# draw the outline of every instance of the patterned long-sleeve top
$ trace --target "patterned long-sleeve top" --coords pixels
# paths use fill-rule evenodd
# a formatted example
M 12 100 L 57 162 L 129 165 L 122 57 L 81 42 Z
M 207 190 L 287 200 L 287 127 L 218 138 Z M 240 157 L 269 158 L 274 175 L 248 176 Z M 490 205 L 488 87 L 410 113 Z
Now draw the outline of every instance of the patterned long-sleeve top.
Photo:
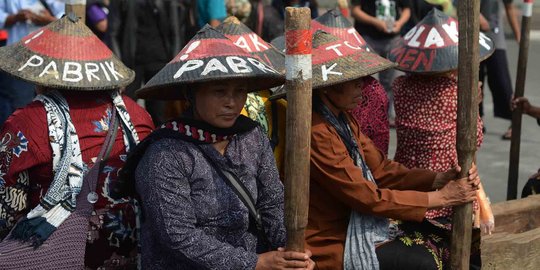
M 440 172 L 444 172 L 458 165 L 456 145 L 457 127 L 457 98 L 458 92 L 457 77 L 409 75 L 396 78 L 393 85 L 396 115 L 397 137 L 397 146 L 394 160 L 410 168 L 420 168 Z M 440 209 L 427 211 L 426 217 L 430 219 L 451 216 L 451 206 Z M 481 145 L 483 138 L 481 117 L 477 117 L 477 148 Z
M 46 110 L 41 102 L 35 101 L 11 115 L 0 130 L 0 240 L 7 235 L 16 222 L 39 203 L 42 196 L 47 192 L 53 176 L 53 153 L 49 140 Z M 100 195 L 90 219 L 86 251 L 85 266 L 92 269 L 111 269 L 134 268 L 137 264 L 136 210 L 135 201 L 129 198 L 114 199 L 112 187 L 116 184 L 119 169 L 124 165 L 126 154 L 123 138 L 123 132 L 119 130 L 108 159 L 99 177 L 96 192 Z M 103 91 L 95 92 L 67 91 L 62 93 L 68 102 L 72 122 L 77 132 L 81 149 L 82 159 L 86 168 L 92 168 L 108 132 L 112 106 L 109 93 Z M 130 98 L 122 97 L 140 139 L 144 139 L 154 128 L 150 115 Z
M 247 208 L 202 154 L 201 149 L 222 166 L 226 166 L 234 171 L 256 202 L 256 206 L 261 214 L 264 230 L 273 250 L 285 244 L 285 235 L 283 205 L 283 186 L 279 179 L 269 140 L 260 127 L 232 137 L 223 156 L 209 144 L 198 146 L 192 143 L 177 139 L 168 138 L 159 140 L 149 146 L 139 164 L 135 174 L 137 191 L 141 195 L 143 210 L 143 220 L 141 225 L 142 265 L 144 269 L 254 269 L 256 265 L 258 248 L 262 242 L 259 238 L 254 224 L 250 225 L 249 213 Z
M 388 118 L 387 114 L 388 110 L 388 97 L 383 87 L 380 82 L 371 76 L 364 77 L 362 92 L 362 98 L 357 107 L 351 111 L 351 113 L 357 121 L 361 129 L 362 133 L 372 140 L 375 145 L 383 154 L 387 155 L 388 153 L 390 135 Z

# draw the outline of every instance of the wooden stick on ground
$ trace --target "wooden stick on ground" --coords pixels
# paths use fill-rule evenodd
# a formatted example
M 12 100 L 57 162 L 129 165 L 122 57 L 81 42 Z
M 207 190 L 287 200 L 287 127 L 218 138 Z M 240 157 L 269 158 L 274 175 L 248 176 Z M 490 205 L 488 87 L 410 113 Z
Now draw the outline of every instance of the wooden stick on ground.
M 521 35 L 517 71 L 516 84 L 514 97 L 520 97 L 524 96 L 527 65 L 527 61 L 530 37 L 531 18 L 532 16 L 533 0 L 524 0 L 523 9 L 523 13 L 521 29 Z M 507 200 L 512 200 L 517 198 L 518 188 L 519 164 L 520 154 L 520 143 L 522 120 L 522 108 L 518 107 L 513 111 L 512 118 L 512 135 L 510 152 L 509 170 L 507 192 Z
M 71 12 L 75 13 L 84 23 L 86 16 L 86 0 L 66 0 L 65 3 L 65 14 L 69 14 Z
M 459 37 L 458 100 L 457 125 L 457 145 L 458 162 L 461 169 L 460 178 L 467 177 L 473 161 L 476 149 L 477 139 L 478 95 L 479 53 L 479 1 L 475 0 L 459 0 L 458 5 Z M 472 230 L 472 203 L 454 207 L 452 226 L 451 251 L 451 269 L 455 270 L 460 269 L 462 270 L 469 269 L 469 264 Z
M 285 223 L 287 231 L 287 250 L 304 252 L 304 231 L 307 224 L 309 196 L 310 145 L 312 105 L 312 68 L 311 64 L 312 36 L 310 30 L 311 21 L 309 8 L 298 8 L 286 7 L 285 15 L 286 59 L 285 57 L 287 98 L 288 104 L 286 126 L 285 175 Z

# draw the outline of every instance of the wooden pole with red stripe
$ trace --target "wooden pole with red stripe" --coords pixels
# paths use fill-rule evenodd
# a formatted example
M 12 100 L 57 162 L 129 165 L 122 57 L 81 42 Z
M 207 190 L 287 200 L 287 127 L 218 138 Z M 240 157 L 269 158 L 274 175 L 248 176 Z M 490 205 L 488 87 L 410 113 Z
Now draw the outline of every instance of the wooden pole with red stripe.
M 350 12 L 348 0 L 337 0 L 337 2 L 339 9 L 343 15 L 344 16 L 347 18 L 349 18 Z
M 457 131 L 456 146 L 458 158 L 458 163 L 461 168 L 459 176 L 461 178 L 467 177 L 473 161 L 476 150 L 477 138 L 478 96 L 479 54 L 479 23 L 480 5 L 478 0 L 460 0 L 458 3 L 459 42 L 458 47 L 458 76 Z M 457 270 L 468 270 L 470 257 L 473 218 L 472 217 L 472 204 L 468 203 L 453 208 L 451 247 L 451 256 L 450 269 Z
M 304 231 L 307 224 L 309 197 L 310 145 L 312 106 L 312 64 L 311 60 L 312 42 L 312 37 L 310 29 L 311 23 L 311 13 L 309 8 L 297 8 L 287 7 L 285 11 L 285 24 L 286 56 L 285 61 L 286 75 L 287 105 L 285 164 L 285 223 L 287 231 L 287 250 L 304 252 Z
M 86 0 L 66 0 L 65 5 L 65 14 L 74 13 L 84 22 L 86 17 Z
M 530 39 L 531 20 L 533 7 L 533 0 L 524 0 L 523 6 L 521 32 L 521 36 L 517 69 L 516 84 L 514 98 L 523 97 L 525 89 L 525 85 L 527 66 L 527 61 Z M 522 121 L 522 110 L 521 106 L 513 110 L 512 119 L 512 135 L 510 152 L 509 170 L 507 192 L 507 200 L 512 200 L 517 198 L 518 188 L 519 167 L 520 155 L 520 144 Z

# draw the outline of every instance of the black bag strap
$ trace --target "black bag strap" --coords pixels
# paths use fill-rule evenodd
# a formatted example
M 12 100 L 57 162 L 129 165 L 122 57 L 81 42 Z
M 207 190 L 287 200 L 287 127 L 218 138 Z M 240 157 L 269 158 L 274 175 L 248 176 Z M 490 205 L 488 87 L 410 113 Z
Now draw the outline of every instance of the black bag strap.
M 246 188 L 235 173 L 231 170 L 224 168 L 217 163 L 214 159 L 210 157 L 200 145 L 197 145 L 201 151 L 203 155 L 217 172 L 226 182 L 233 190 L 248 209 L 251 217 L 255 222 L 256 227 L 260 237 L 268 247 L 270 247 L 268 239 L 264 230 L 261 217 L 259 212 L 255 205 L 255 201 Z

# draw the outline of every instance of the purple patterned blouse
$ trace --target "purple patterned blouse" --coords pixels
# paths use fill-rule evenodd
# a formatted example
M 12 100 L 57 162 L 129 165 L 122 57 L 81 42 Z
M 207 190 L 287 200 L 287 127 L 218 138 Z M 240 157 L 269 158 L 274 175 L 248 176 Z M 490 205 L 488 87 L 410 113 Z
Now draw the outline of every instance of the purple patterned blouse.
M 203 155 L 198 147 L 192 143 L 176 139 L 165 138 L 158 141 L 148 147 L 136 170 L 136 188 L 142 199 L 143 217 L 141 227 L 142 263 L 143 269 L 254 269 L 257 261 L 257 253 L 267 251 L 263 249 L 254 224 L 250 226 L 248 209 L 235 193 L 217 173 Z M 223 156 L 209 144 L 201 145 L 205 152 L 221 165 L 230 167 L 244 184 L 256 202 L 256 206 L 261 213 L 263 225 L 271 246 L 271 251 L 283 246 L 285 242 L 283 185 L 280 181 L 269 141 L 259 126 L 245 133 L 233 136 Z

